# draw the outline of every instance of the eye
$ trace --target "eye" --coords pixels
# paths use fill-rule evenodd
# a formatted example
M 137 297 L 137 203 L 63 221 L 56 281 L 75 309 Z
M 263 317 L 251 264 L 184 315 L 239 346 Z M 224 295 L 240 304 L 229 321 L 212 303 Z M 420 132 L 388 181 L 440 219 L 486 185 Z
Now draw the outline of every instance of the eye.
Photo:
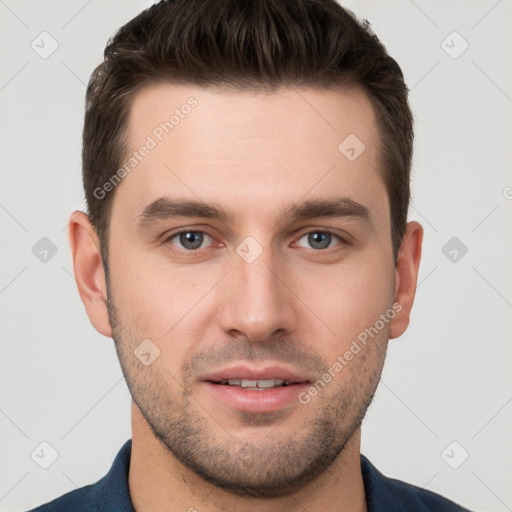
M 307 242 L 311 245 L 313 249 L 319 250 L 323 250 L 331 247 L 331 243 L 333 240 L 333 238 L 338 239 L 341 243 L 345 242 L 341 237 L 329 231 L 314 230 L 316 231 L 311 231 L 305 234 L 300 238 L 298 243 L 300 247 L 300 240 L 306 238 Z
M 188 251 L 194 251 L 201 248 L 201 246 L 205 240 L 205 236 L 207 239 L 214 240 L 211 236 L 202 231 L 186 230 L 174 234 L 165 240 L 165 243 L 170 243 L 174 245 L 171 240 L 177 239 L 181 245 L 181 249 Z
M 197 230 L 183 230 L 173 234 L 163 241 L 166 244 L 170 244 L 185 252 L 196 252 L 203 247 L 204 242 L 211 244 L 214 238 L 203 231 Z M 348 244 L 348 242 L 333 232 L 324 230 L 314 230 L 302 235 L 294 245 L 305 247 L 299 242 L 305 238 L 312 249 L 320 251 L 331 248 L 336 238 L 340 243 L 336 245 Z

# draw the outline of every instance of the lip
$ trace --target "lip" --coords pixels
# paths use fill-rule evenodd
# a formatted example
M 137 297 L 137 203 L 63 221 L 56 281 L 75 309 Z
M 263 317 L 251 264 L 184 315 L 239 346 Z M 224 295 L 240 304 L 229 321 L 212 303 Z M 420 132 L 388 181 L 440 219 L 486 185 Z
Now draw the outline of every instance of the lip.
M 278 411 L 292 403 L 298 404 L 298 394 L 308 386 L 311 381 L 308 377 L 300 375 L 292 369 L 277 365 L 273 365 L 257 368 L 246 365 L 236 365 L 202 376 L 200 380 L 209 394 L 216 400 L 220 401 L 237 410 L 256 413 L 273 412 Z M 257 380 L 280 379 L 292 382 L 288 386 L 259 390 L 255 390 L 219 383 L 226 379 L 240 379 Z
M 214 399 L 219 400 L 231 407 L 241 411 L 256 413 L 275 412 L 280 410 L 292 403 L 299 404 L 298 397 L 299 393 L 310 385 L 306 382 L 293 384 L 283 387 L 276 387 L 271 389 L 257 390 L 245 389 L 241 387 L 222 384 L 218 384 L 208 381 L 203 381 L 208 393 L 212 395 Z

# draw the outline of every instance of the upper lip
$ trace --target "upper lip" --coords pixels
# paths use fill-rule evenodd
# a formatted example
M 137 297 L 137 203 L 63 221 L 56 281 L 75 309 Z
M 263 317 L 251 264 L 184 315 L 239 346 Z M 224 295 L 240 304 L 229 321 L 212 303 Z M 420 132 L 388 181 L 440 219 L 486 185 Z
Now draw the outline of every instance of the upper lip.
M 218 382 L 228 379 L 266 380 L 275 379 L 279 379 L 296 383 L 310 382 L 308 378 L 300 375 L 296 372 L 290 369 L 278 365 L 266 366 L 261 368 L 257 368 L 246 365 L 238 365 L 225 368 L 218 371 L 207 374 L 201 377 L 200 380 Z

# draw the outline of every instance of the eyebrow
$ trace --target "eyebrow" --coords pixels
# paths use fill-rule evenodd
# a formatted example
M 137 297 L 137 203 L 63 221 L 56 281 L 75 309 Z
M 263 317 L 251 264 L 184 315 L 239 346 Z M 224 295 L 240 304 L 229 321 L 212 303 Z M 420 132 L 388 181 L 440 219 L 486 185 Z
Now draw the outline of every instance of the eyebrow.
M 152 202 L 143 209 L 137 217 L 139 226 L 145 227 L 162 220 L 180 217 L 194 217 L 214 219 L 227 223 L 234 221 L 234 214 L 226 212 L 223 208 L 214 203 L 208 204 L 200 201 L 185 199 L 171 199 L 167 197 L 160 197 Z M 320 217 L 343 218 L 348 217 L 359 219 L 371 224 L 371 217 L 369 209 L 363 205 L 349 198 L 341 197 L 337 198 L 318 199 L 306 201 L 288 206 L 281 209 L 281 217 L 287 217 L 293 220 L 299 220 Z

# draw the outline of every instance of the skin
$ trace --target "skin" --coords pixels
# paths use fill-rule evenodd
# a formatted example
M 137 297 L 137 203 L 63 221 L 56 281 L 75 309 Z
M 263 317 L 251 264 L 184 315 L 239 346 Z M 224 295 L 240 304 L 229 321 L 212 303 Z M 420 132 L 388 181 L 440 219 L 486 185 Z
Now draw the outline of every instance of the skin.
M 393 260 L 390 229 L 389 201 L 380 171 L 376 117 L 368 97 L 359 90 L 321 90 L 285 88 L 270 94 L 223 91 L 186 85 L 162 84 L 141 89 L 133 99 L 127 137 L 133 149 L 140 147 L 155 127 L 193 96 L 199 103 L 115 189 L 110 225 L 109 256 L 110 280 L 107 284 L 100 256 L 100 242 L 85 213 L 76 211 L 70 217 L 69 237 L 80 295 L 92 324 L 102 334 L 113 339 L 132 397 L 132 453 L 128 484 L 135 510 L 268 511 L 367 510 L 359 461 L 361 422 L 381 376 L 388 340 L 400 336 L 407 329 L 418 277 L 423 231 L 419 223 L 409 222 L 396 265 Z M 240 361 L 259 368 L 275 361 L 316 382 L 359 335 L 395 304 L 402 306 L 389 323 L 305 405 L 294 400 L 275 413 L 242 412 L 214 398 L 199 377 Z M 230 222 L 199 218 L 170 218 L 141 229 L 136 217 L 149 202 L 162 196 L 214 202 L 235 216 Z M 290 206 L 306 200 L 345 196 L 369 208 L 370 223 L 354 217 L 319 217 L 292 221 L 284 214 Z M 337 149 L 341 141 L 353 132 L 367 147 L 357 159 L 351 162 Z M 235 250 L 247 236 L 253 236 L 263 251 L 250 265 Z M 132 352 L 145 339 L 150 339 L 161 354 L 147 367 Z M 178 237 L 168 238 L 182 228 L 207 233 L 199 249 L 192 250 Z M 334 235 L 320 250 L 308 234 L 330 230 Z

